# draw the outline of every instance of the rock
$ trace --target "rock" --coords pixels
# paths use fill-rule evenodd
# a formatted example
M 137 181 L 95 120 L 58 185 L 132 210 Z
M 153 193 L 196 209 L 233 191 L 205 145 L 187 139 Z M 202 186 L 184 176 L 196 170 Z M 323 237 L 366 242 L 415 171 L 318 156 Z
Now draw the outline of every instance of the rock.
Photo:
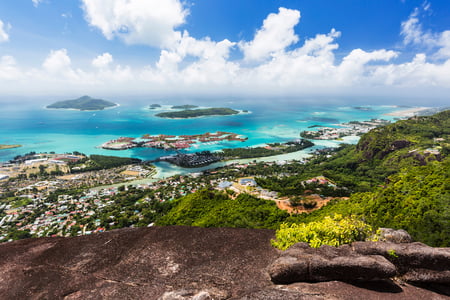
M 345 265 L 364 265 L 355 254 L 351 246 L 311 248 L 306 244 L 298 244 L 282 253 L 271 246 L 270 240 L 274 238 L 274 230 L 264 230 L 228 228 L 207 228 L 176 226 L 148 228 L 131 228 L 108 231 L 104 233 L 70 238 L 48 238 L 30 239 L 0 244 L 0 299 L 64 299 L 69 300 L 112 299 L 179 300 L 236 299 L 257 300 L 332 299 L 387 299 L 394 300 L 417 299 L 450 299 L 442 294 L 448 291 L 443 284 L 429 283 L 413 284 L 404 283 L 400 286 L 393 281 L 347 282 L 337 281 L 315 282 L 300 282 L 287 285 L 274 285 L 267 272 L 267 266 L 272 265 L 273 271 L 283 275 L 283 265 L 295 262 L 290 274 L 304 274 L 298 270 L 308 270 L 307 259 L 300 259 L 301 254 L 310 261 L 319 257 L 332 266 Z M 424 281 L 425 271 L 417 269 L 418 274 Z M 346 276 L 356 273 L 353 269 L 345 271 Z M 317 262 L 315 274 L 320 274 Z M 439 293 L 426 288 L 434 287 Z M 278 268 L 274 263 L 279 262 Z
M 287 284 L 295 282 L 310 281 L 309 268 L 310 260 L 301 260 L 291 256 L 282 256 L 269 266 L 269 272 L 271 279 L 274 283 L 283 284 Z
M 396 270 L 395 266 L 382 256 L 372 255 L 374 256 L 341 256 L 330 260 L 324 259 L 320 259 L 320 256 L 310 261 L 310 281 L 330 281 L 334 280 L 345 281 L 371 281 L 389 278 L 396 275 Z
M 446 284 L 450 285 L 450 270 L 442 271 L 431 270 L 423 269 L 413 269 L 410 270 L 402 276 L 402 280 L 413 283 L 429 283 Z
M 397 230 L 389 228 L 380 228 L 380 241 L 396 243 L 409 243 L 413 242 L 413 240 L 411 236 L 410 236 L 408 232 L 402 229 Z
M 389 278 L 395 276 L 396 272 L 395 266 L 385 258 L 379 255 L 372 255 L 364 256 L 351 253 L 351 248 L 347 246 L 337 248 L 328 246 L 323 246 L 317 249 L 307 247 L 303 244 L 289 249 L 269 267 L 269 275 L 274 283 L 282 284 L 306 281 L 329 281 L 333 280 L 350 281 L 368 281 Z
M 357 242 L 352 243 L 352 247 L 356 253 L 363 255 L 381 255 L 383 256 L 395 264 L 400 272 L 402 273 L 406 270 L 417 268 L 420 269 L 426 269 L 442 271 L 450 270 L 450 248 L 434 248 L 418 242 L 400 244 L 384 242 Z
M 158 300 L 205 300 L 222 299 L 226 299 L 226 298 L 219 296 L 215 295 L 213 296 L 208 292 L 210 291 L 203 291 L 183 290 L 179 290 L 177 291 L 167 292 L 162 295 Z

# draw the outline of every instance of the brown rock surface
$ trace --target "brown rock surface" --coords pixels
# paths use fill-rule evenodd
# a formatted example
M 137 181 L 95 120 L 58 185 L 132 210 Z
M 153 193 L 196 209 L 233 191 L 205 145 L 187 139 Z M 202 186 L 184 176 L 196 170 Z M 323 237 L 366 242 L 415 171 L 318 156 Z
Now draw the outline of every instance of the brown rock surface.
M 298 283 L 290 285 L 273 285 L 267 273 L 267 267 L 279 256 L 279 252 L 270 246 L 270 240 L 274 235 L 273 231 L 244 229 L 180 227 L 174 226 L 117 230 L 88 236 L 69 238 L 51 238 L 31 239 L 8 243 L 0 244 L 0 299 L 181 299 L 380 299 L 450 299 L 450 298 L 432 291 L 407 284 L 399 285 L 389 282 L 361 284 L 352 284 L 335 281 L 316 283 Z

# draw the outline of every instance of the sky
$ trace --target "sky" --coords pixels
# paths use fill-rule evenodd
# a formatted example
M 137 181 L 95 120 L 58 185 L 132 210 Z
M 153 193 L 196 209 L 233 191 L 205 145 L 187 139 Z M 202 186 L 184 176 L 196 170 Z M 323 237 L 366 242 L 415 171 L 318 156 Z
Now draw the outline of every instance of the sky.
M 12 96 L 79 96 L 87 94 L 98 97 L 124 96 L 197 96 L 270 98 L 275 97 L 373 97 L 407 102 L 409 98 L 441 104 L 450 103 L 450 0 L 263 0 L 26 0 L 0 1 L 0 99 Z

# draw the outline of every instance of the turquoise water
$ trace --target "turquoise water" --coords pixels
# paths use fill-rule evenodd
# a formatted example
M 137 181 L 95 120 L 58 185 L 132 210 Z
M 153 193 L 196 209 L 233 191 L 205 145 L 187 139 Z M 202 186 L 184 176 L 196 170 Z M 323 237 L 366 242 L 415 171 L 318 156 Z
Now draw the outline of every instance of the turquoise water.
M 145 134 L 165 134 L 176 135 L 223 131 L 233 132 L 247 136 L 248 140 L 244 142 L 224 142 L 217 144 L 202 145 L 187 151 L 214 150 L 223 148 L 253 146 L 271 142 L 282 142 L 298 138 L 301 131 L 312 125 L 334 126 L 338 123 L 354 120 L 368 120 L 374 118 L 392 119 L 383 114 L 401 109 L 391 106 L 370 106 L 368 110 L 361 110 L 351 106 L 316 106 L 296 104 L 283 105 L 271 104 L 245 104 L 234 103 L 221 106 L 250 111 L 239 115 L 176 120 L 154 117 L 162 109 L 154 110 L 147 109 L 148 104 L 122 105 L 116 108 L 103 111 L 87 112 L 64 110 L 48 110 L 38 106 L 24 108 L 6 107 L 0 111 L 0 144 L 20 144 L 24 147 L 14 149 L 0 150 L 0 161 L 7 161 L 19 154 L 24 154 L 31 151 L 63 153 L 77 151 L 87 154 L 97 154 L 135 157 L 147 160 L 174 153 L 170 151 L 143 148 L 120 151 L 106 150 L 98 148 L 103 142 L 123 136 L 139 137 Z

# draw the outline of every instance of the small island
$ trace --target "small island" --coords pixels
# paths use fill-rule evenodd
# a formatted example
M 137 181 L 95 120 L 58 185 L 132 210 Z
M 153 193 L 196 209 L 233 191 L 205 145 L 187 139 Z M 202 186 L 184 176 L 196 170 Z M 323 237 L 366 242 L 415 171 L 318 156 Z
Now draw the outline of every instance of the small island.
M 177 105 L 170 107 L 173 109 L 182 109 L 187 110 L 197 108 L 199 107 L 195 105 L 191 105 L 187 104 L 189 105 Z
M 239 113 L 239 111 L 231 109 L 232 108 L 207 108 L 205 109 L 190 109 L 178 111 L 170 112 L 165 112 L 156 114 L 155 116 L 163 118 L 178 118 L 183 119 L 188 118 L 192 118 L 204 116 L 217 116 L 234 115 Z
M 77 99 L 69 100 L 59 101 L 47 106 L 46 108 L 51 109 L 74 109 L 82 111 L 92 111 L 103 110 L 106 108 L 110 108 L 118 106 L 117 104 L 112 102 L 101 99 L 95 99 L 88 96 L 84 96 Z
M 159 104 L 151 104 L 149 107 L 149 109 L 152 109 L 161 108 L 161 105 Z
M 18 148 L 23 146 L 21 145 L 10 145 L 0 144 L 0 150 L 9 149 Z
M 140 138 L 126 137 L 121 137 L 117 139 L 109 141 L 100 146 L 101 148 L 109 150 L 125 150 L 139 147 L 143 147 L 168 150 L 178 150 L 190 148 L 193 145 L 201 143 L 218 143 L 224 141 L 237 141 L 244 142 L 248 138 L 235 133 L 219 131 L 215 133 L 211 133 L 207 132 L 202 134 L 188 135 L 179 135 L 181 136 L 158 134 L 160 135 L 152 135 L 146 134 Z

